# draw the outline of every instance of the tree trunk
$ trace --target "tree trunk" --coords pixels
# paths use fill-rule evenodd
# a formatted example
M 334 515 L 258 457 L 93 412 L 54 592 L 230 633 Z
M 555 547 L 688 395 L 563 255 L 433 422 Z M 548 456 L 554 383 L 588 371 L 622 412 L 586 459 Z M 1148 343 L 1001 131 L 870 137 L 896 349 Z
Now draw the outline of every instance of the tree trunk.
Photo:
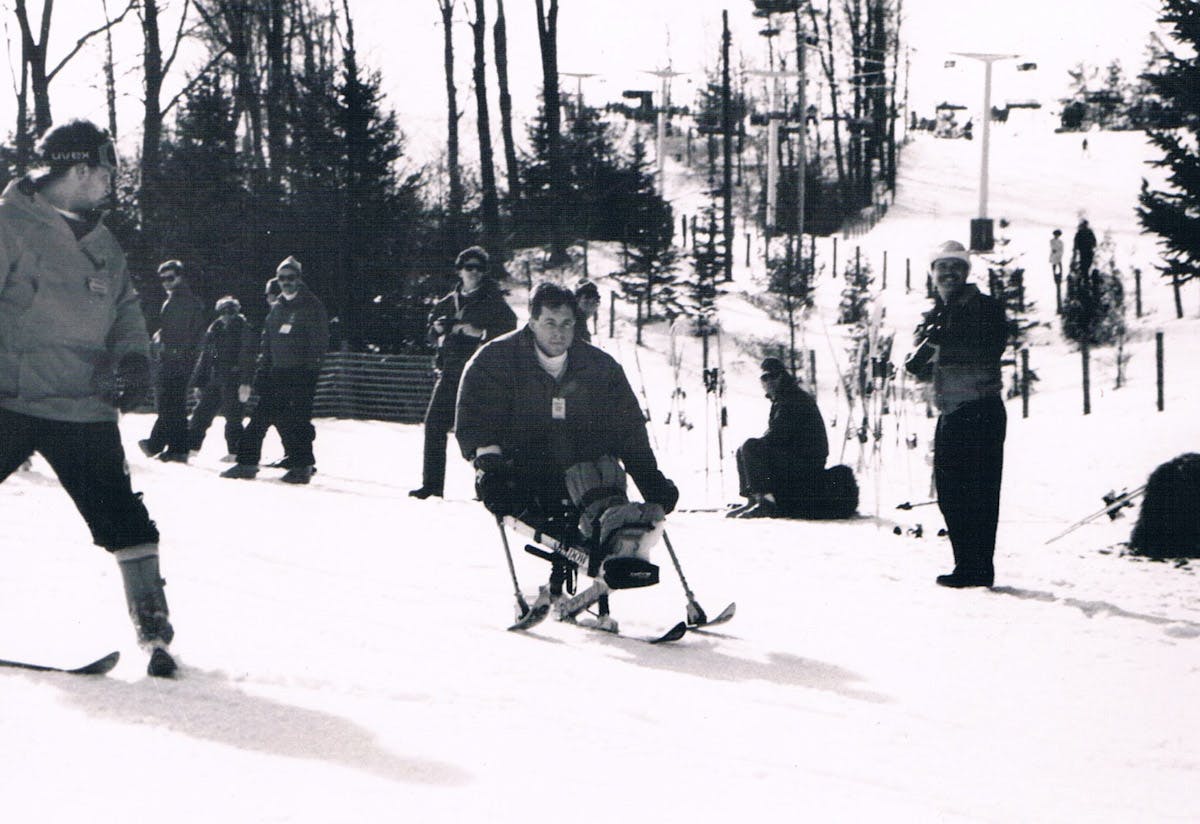
M 537 13 L 539 42 L 543 74 L 543 92 L 544 114 L 551 180 L 552 201 L 555 205 L 547 219 L 550 233 L 550 266 L 560 266 L 568 261 L 561 213 L 567 204 L 566 189 L 566 170 L 563 155 L 560 130 L 561 114 L 557 61 L 557 28 L 558 0 L 550 0 L 548 14 L 545 5 L 545 0 L 535 0 Z
M 29 69 L 29 79 L 34 101 L 34 137 L 39 137 L 53 124 L 49 96 L 49 81 L 46 70 L 46 52 L 50 29 L 54 0 L 44 0 L 39 33 L 40 41 L 35 41 L 32 34 L 25 0 L 16 0 L 15 9 L 22 35 L 22 60 Z
M 159 225 L 158 203 L 159 199 L 161 142 L 162 130 L 161 91 L 164 77 L 163 62 L 158 22 L 158 0 L 143 0 L 142 6 L 143 52 L 143 83 L 144 89 L 140 203 L 144 225 L 151 245 L 156 238 L 155 228 Z M 146 251 L 152 254 L 155 250 L 149 246 Z
M 729 54 L 731 38 L 728 22 L 728 12 L 723 10 L 722 59 L 722 85 L 721 94 L 723 171 L 722 188 L 724 252 L 723 261 L 723 275 L 725 281 L 732 281 L 733 245 L 732 191 L 732 116 L 731 84 Z M 666 106 L 668 101 L 664 100 L 661 105 Z
M 452 31 L 452 18 L 455 0 L 438 0 L 443 23 L 444 35 L 444 67 L 447 96 L 447 168 L 449 189 L 447 222 L 448 240 L 453 249 L 457 250 L 463 246 L 462 229 L 462 217 L 464 197 L 459 161 L 459 149 L 457 91 L 454 79 L 454 55 Z
M 287 169 L 287 121 L 286 108 L 290 75 L 287 64 L 285 41 L 285 0 L 269 0 L 267 11 L 266 44 L 268 93 L 266 103 L 268 154 L 268 183 L 272 191 L 278 191 Z M 351 25 L 347 19 L 347 27 Z
M 485 48 L 486 40 L 486 26 L 484 0 L 475 0 L 475 20 L 471 22 L 474 38 L 474 68 L 473 72 L 477 107 L 477 127 L 480 155 L 480 177 L 482 192 L 482 236 L 484 247 L 495 252 L 499 235 L 499 209 L 494 167 L 494 158 L 490 128 L 490 119 L 487 95 Z
M 108 115 L 108 132 L 115 142 L 118 137 L 118 125 L 116 113 L 116 101 L 113 47 L 111 32 L 111 28 L 106 27 L 105 36 L 105 54 L 104 67 L 106 98 L 106 104 Z M 102 6 L 106 24 L 111 27 L 111 21 L 108 11 L 107 0 L 102 0 Z
M 511 211 L 515 213 L 519 208 L 520 194 L 520 175 L 513 134 L 512 121 L 512 103 L 508 84 L 507 61 L 507 36 L 503 0 L 497 0 L 497 18 L 493 28 L 495 57 L 498 82 L 502 134 L 508 182 L 508 197 Z
M 839 88 L 836 76 L 836 63 L 834 55 L 834 43 L 832 21 L 833 8 L 832 0 L 828 0 L 824 16 L 825 24 L 825 35 L 822 39 L 822 48 L 819 53 L 821 58 L 822 70 L 829 85 L 835 160 L 838 179 L 838 190 L 844 206 L 847 193 L 847 179 L 841 132 L 841 118 Z M 815 7 L 809 3 L 809 13 L 815 29 L 818 25 Z

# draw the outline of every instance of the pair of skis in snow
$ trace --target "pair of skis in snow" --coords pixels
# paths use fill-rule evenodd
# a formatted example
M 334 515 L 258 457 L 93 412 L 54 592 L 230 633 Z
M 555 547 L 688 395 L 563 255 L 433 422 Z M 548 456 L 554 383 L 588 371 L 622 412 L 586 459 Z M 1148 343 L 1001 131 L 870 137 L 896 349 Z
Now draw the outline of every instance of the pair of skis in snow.
M 41 672 L 50 672 L 77 675 L 102 675 L 111 671 L 119 661 L 120 653 L 115 651 L 81 667 L 72 668 L 53 666 L 20 661 L 0 659 L 0 667 L 20 669 Z
M 525 631 L 541 623 L 554 611 L 557 620 L 590 629 L 619 634 L 616 630 L 599 623 L 576 619 L 579 615 L 611 593 L 614 589 L 601 573 L 590 586 L 569 597 L 563 598 L 552 604 L 547 587 L 543 588 L 533 605 L 527 604 L 520 592 L 508 545 L 506 527 L 529 535 L 536 543 L 548 548 L 544 550 L 532 545 L 525 547 L 530 553 L 552 562 L 565 562 L 588 574 L 591 558 L 585 551 L 535 529 L 516 518 L 507 515 L 498 522 L 516 593 L 519 618 L 508 629 L 512 631 Z M 731 603 L 714 618 L 709 619 L 690 590 L 669 537 L 664 532 L 663 539 L 687 596 L 687 618 L 657 636 L 621 636 L 653 644 L 659 644 L 680 640 L 690 631 L 702 631 L 709 627 L 725 623 L 734 617 L 737 604 Z M 657 571 L 650 583 L 657 582 Z M 632 587 L 640 584 L 625 584 Z

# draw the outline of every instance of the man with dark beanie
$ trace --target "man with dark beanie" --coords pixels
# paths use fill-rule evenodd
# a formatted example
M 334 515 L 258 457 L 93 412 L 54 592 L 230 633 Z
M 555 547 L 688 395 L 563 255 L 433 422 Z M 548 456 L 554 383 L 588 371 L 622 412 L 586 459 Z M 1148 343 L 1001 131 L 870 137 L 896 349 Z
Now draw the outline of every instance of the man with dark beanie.
M 727 517 L 754 518 L 793 514 L 801 509 L 805 501 L 823 495 L 823 473 L 828 454 L 828 440 L 823 418 L 814 398 L 798 386 L 780 359 L 769 357 L 762 362 L 760 379 L 765 393 L 771 402 L 767 431 L 760 437 L 748 439 L 736 452 L 740 494 L 748 499 L 748 503 L 728 513 Z
M 44 169 L 10 183 L 0 198 L 0 480 L 8 477 L 34 450 L 42 453 L 89 526 L 94 542 L 114 555 L 122 575 L 127 603 L 141 645 L 150 652 L 149 675 L 170 678 L 177 668 L 167 648 L 174 636 L 159 568 L 159 534 L 138 493 L 133 492 L 117 423 L 119 411 L 134 409 L 149 389 L 148 334 L 122 249 L 102 221 L 102 208 L 109 203 L 117 164 L 113 143 L 106 133 L 88 121 L 76 120 L 48 130 L 38 149 Z M 47 588 L 48 602 L 61 606 Z
M 295 484 L 308 484 L 315 471 L 314 443 L 315 431 L 311 421 L 317 381 L 322 360 L 329 343 L 329 325 L 327 312 L 321 300 L 307 288 L 302 279 L 302 264 L 291 255 L 278 265 L 275 277 L 282 291 L 264 321 L 257 372 L 252 384 L 244 378 L 238 390 L 239 401 L 246 403 L 255 389 L 259 396 L 258 407 L 240 438 L 236 464 L 222 473 L 221 477 L 251 480 L 257 476 L 264 437 L 269 427 L 275 425 L 289 461 L 282 481 Z
M 448 435 L 454 425 L 456 400 L 465 364 L 482 344 L 516 328 L 516 316 L 507 303 L 501 289 L 487 274 L 489 256 L 482 247 L 473 246 L 461 251 L 454 264 L 461 282 L 435 305 L 429 316 L 429 341 L 438 347 L 435 362 L 437 377 L 425 418 L 422 486 L 409 492 L 410 497 L 421 499 L 443 496 Z

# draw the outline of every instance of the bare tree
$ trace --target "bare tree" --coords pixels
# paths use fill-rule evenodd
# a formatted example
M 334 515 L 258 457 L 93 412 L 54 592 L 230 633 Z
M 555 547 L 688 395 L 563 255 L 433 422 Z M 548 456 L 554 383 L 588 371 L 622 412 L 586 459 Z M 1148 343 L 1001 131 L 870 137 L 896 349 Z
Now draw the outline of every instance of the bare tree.
M 558 206 L 545 216 L 550 233 L 550 265 L 561 265 L 568 260 L 562 216 L 562 208 L 566 203 L 566 174 L 561 137 L 561 113 L 557 59 L 557 30 L 558 0 L 550 0 L 548 12 L 544 0 L 536 0 L 539 43 L 543 73 L 543 95 L 544 117 L 551 182 L 551 201 Z
M 49 87 L 53 79 L 86 44 L 93 37 L 120 23 L 132 8 L 137 4 L 137 0 L 130 0 L 124 11 L 116 18 L 97 28 L 83 34 L 67 54 L 51 69 L 47 70 L 47 58 L 54 4 L 54 0 L 43 0 L 39 27 L 38 38 L 34 39 L 26 0 L 16 0 L 14 10 L 20 27 L 22 39 L 22 99 L 27 88 L 32 91 L 34 103 L 34 137 L 43 134 L 53 122 L 51 110 Z M 28 154 L 20 158 L 21 163 L 31 155 L 32 139 L 27 133 L 27 102 L 22 106 L 19 100 L 19 119 L 17 124 L 17 143 L 19 152 L 23 146 Z
M 460 115 L 457 106 L 457 91 L 454 79 L 454 54 L 452 30 L 452 22 L 455 0 L 437 0 L 443 23 L 444 37 L 444 66 L 447 95 L 447 167 L 449 187 L 447 224 L 449 241 L 455 249 L 462 245 L 462 218 L 464 195 L 459 162 L 459 146 L 458 123 Z
M 105 56 L 104 65 L 106 96 L 106 102 L 108 113 L 108 131 L 115 141 L 118 136 L 118 125 L 116 113 L 116 90 L 113 45 L 111 33 L 111 27 L 105 33 Z M 107 0 L 102 0 L 102 8 L 106 21 L 110 21 Z
M 255 58 L 256 18 L 255 4 L 241 0 L 196 0 L 196 8 L 207 27 L 209 35 L 223 52 L 231 56 L 234 63 L 234 96 L 237 119 L 247 118 L 249 126 L 248 132 L 249 150 L 252 160 L 252 170 L 256 183 L 261 183 L 262 171 L 265 167 L 264 132 L 261 101 L 260 74 Z
M 847 194 L 847 179 L 841 129 L 842 116 L 840 96 L 840 87 L 836 72 L 837 64 L 834 45 L 833 6 L 832 0 L 827 0 L 825 9 L 821 16 L 824 23 L 824 35 L 821 39 L 819 53 L 822 70 L 829 88 L 835 160 L 838 182 L 838 189 L 844 201 Z M 808 10 L 815 30 L 819 30 L 820 24 L 815 4 L 809 3 Z
M 508 195 L 511 209 L 515 212 L 519 208 L 520 194 L 520 177 L 512 126 L 512 103 L 509 91 L 507 68 L 507 28 L 503 0 L 497 0 L 497 17 L 493 28 L 495 57 L 498 82 L 502 134 L 508 182 Z
M 485 247 L 492 250 L 499 235 L 499 209 L 494 167 L 494 156 L 491 138 L 487 93 L 485 47 L 486 37 L 486 26 L 484 0 L 475 0 L 475 19 L 470 22 L 474 37 L 474 68 L 473 72 L 477 109 L 477 129 L 480 152 L 480 177 L 482 192 L 482 234 Z

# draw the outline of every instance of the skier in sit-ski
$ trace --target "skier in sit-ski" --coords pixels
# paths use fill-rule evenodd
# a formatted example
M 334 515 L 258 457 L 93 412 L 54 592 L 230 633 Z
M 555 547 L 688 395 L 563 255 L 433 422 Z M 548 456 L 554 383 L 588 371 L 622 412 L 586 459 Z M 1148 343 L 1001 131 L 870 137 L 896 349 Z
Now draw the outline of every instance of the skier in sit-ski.
M 528 324 L 483 346 L 466 366 L 459 393 L 455 431 L 462 453 L 476 468 L 476 494 L 496 517 L 511 515 L 566 544 L 583 548 L 592 558 L 588 574 L 604 575 L 602 560 L 618 557 L 648 559 L 649 549 L 661 534 L 665 515 L 673 509 L 679 497 L 676 485 L 662 474 L 649 444 L 644 416 L 621 366 L 610 356 L 576 337 L 576 295 L 555 283 L 541 282 L 530 293 Z M 549 605 L 561 599 L 574 565 L 558 560 L 553 565 L 549 584 L 539 592 L 539 603 Z M 645 502 L 631 504 L 626 495 L 626 472 L 632 477 Z M 603 598 L 599 604 L 601 628 L 616 630 Z

